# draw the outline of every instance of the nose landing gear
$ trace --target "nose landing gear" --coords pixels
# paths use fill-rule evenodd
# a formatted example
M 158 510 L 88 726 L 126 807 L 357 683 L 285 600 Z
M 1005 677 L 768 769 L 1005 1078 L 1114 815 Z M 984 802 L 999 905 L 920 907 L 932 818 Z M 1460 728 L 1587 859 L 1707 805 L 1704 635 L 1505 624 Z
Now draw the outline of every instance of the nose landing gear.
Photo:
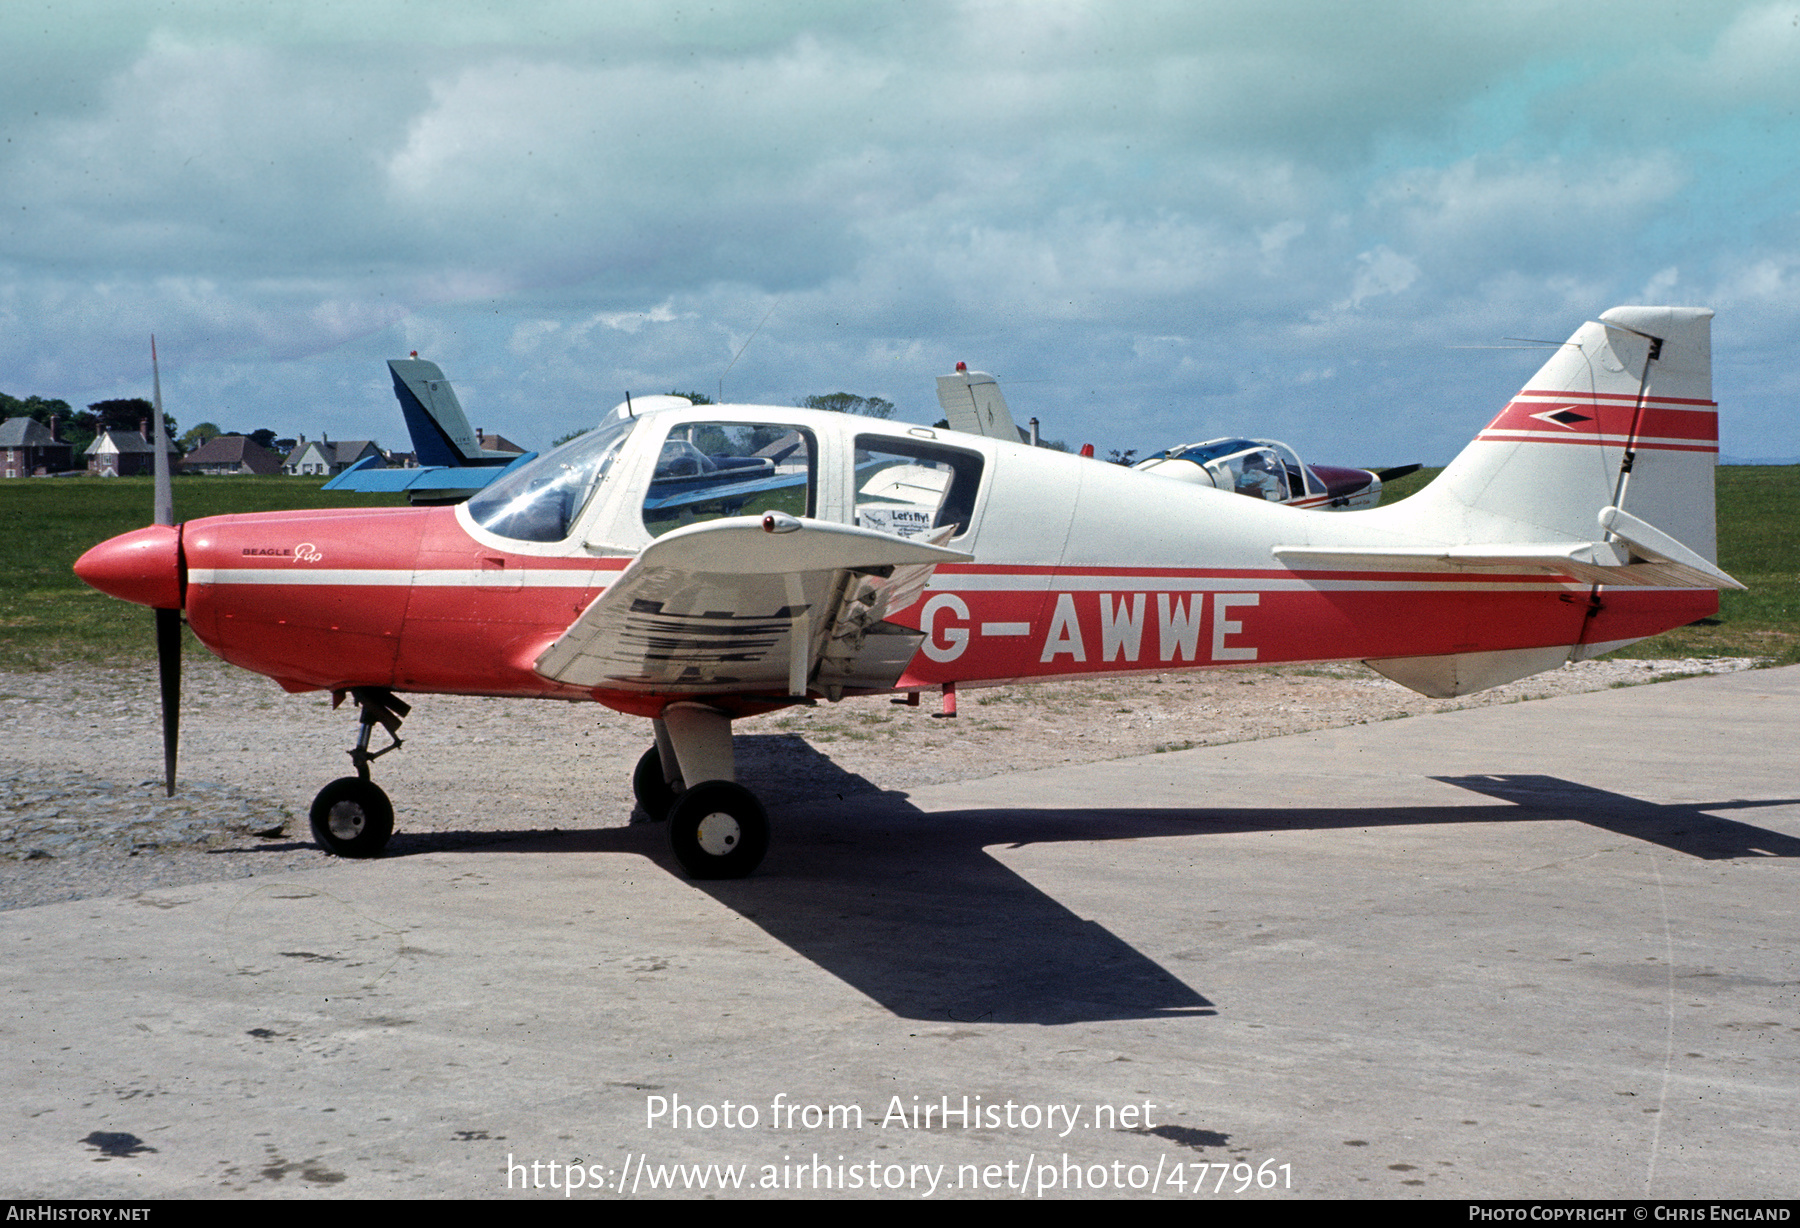
M 356 746 L 348 752 L 358 774 L 333 780 L 316 795 L 310 810 L 310 824 L 319 847 L 338 856 L 354 858 L 374 857 L 383 850 L 393 831 L 393 807 L 386 794 L 370 778 L 369 763 L 403 745 L 396 732 L 411 708 L 386 688 L 355 688 L 349 693 L 359 708 L 360 728 Z M 388 746 L 372 752 L 367 749 L 374 725 L 384 726 L 392 740 Z M 342 691 L 333 698 L 342 703 Z

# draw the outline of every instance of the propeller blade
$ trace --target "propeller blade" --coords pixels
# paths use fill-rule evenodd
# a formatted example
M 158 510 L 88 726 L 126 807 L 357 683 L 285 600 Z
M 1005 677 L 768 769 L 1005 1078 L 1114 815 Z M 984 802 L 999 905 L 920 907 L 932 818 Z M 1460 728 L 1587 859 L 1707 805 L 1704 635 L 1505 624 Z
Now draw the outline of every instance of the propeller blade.
M 166 795 L 173 797 L 175 789 L 178 744 L 181 666 L 181 609 L 155 609 L 156 640 L 161 698 Z M 154 525 L 174 526 L 172 483 L 169 462 L 169 442 L 160 389 L 160 378 L 155 339 L 152 334 L 153 400 L 155 421 L 154 488 Z
M 155 340 L 152 334 L 151 341 L 153 369 L 153 397 L 155 425 L 153 469 L 154 477 L 154 505 L 153 524 L 171 526 L 175 523 L 173 514 L 172 483 L 169 465 L 169 443 L 160 390 L 160 379 Z
M 172 797 L 175 791 L 178 745 L 181 669 L 181 611 L 176 609 L 158 609 L 154 611 L 161 697 L 166 795 Z

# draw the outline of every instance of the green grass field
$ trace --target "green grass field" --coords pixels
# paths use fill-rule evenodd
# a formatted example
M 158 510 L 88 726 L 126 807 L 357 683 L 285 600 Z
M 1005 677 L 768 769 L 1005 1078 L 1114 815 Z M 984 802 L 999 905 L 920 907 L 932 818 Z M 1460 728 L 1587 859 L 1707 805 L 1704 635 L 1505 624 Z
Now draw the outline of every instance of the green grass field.
M 72 564 L 91 545 L 149 522 L 152 494 L 149 478 L 73 478 L 0 481 L 0 519 L 11 528 L 0 539 L 0 668 L 43 670 L 65 663 L 142 662 L 153 657 L 150 611 L 101 595 L 73 577 Z M 1653 638 L 1616 654 L 1629 657 L 1760 656 L 1781 664 L 1800 662 L 1800 516 L 1800 466 L 1736 466 L 1717 470 L 1719 564 L 1750 587 L 1748 593 L 1724 592 L 1718 618 Z M 294 508 L 404 506 L 404 495 L 322 494 L 319 480 L 279 477 L 175 478 L 175 504 L 179 518 Z M 1417 491 L 1438 471 L 1428 470 L 1389 484 L 1384 503 Z

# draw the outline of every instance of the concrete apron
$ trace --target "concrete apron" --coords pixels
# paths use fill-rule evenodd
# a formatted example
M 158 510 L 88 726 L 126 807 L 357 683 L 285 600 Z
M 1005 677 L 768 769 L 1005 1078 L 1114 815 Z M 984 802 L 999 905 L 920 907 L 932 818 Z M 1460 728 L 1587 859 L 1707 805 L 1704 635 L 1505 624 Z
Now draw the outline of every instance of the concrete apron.
M 1800 1085 L 1794 887 L 1800 866 L 1800 668 L 1677 682 L 847 799 L 822 755 L 820 803 L 776 811 L 774 851 L 750 880 L 698 885 L 678 877 L 660 826 L 594 829 L 262 880 L 219 883 L 0 914 L 5 1002 L 5 1192 L 9 1197 L 341 1196 L 746 1196 L 1083 1196 L 1654 1197 L 1791 1197 L 1800 1181 L 1793 1108 Z

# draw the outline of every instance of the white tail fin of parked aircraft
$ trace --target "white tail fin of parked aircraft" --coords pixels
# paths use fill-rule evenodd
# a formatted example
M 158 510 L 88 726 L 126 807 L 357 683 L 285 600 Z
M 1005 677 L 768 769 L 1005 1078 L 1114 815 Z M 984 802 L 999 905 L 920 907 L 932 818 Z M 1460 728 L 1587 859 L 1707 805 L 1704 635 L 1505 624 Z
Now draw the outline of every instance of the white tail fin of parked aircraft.
M 1717 451 L 1717 408 L 1711 397 L 1710 309 L 1620 306 L 1580 328 L 1442 474 L 1412 499 L 1364 515 L 1361 522 L 1428 539 L 1420 544 L 1377 547 L 1317 544 L 1277 546 L 1274 555 L 1294 568 L 1345 567 L 1490 575 L 1524 567 L 1541 568 L 1595 585 L 1588 602 L 1596 614 L 1603 608 L 1599 585 L 1706 589 L 1743 587 L 1715 566 L 1714 475 Z M 1370 660 L 1370 666 L 1425 695 L 1446 696 L 1484 689 L 1573 660 L 1588 659 L 1643 637 L 1635 634 L 1597 640 L 1584 631 L 1573 643 L 1537 648 Z
M 1017 442 L 1027 438 L 1016 425 L 995 377 L 985 372 L 968 372 L 966 364 L 960 363 L 955 374 L 937 377 L 937 395 L 952 430 L 1010 442 Z

